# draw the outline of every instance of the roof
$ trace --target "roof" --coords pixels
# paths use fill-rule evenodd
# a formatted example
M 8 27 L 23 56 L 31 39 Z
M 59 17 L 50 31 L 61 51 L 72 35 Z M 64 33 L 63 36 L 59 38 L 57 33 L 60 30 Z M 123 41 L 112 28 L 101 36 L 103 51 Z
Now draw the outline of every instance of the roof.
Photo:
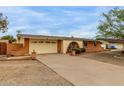
M 105 41 L 106 41 L 110 43 L 124 43 L 124 39 L 99 39 Z
M 73 37 L 69 37 L 57 36 L 53 36 L 43 35 L 39 35 L 25 34 L 18 34 L 17 37 L 27 38 L 40 39 L 49 39 L 62 40 L 79 40 L 83 41 L 81 40 L 88 41 L 94 41 L 96 40 L 84 38 Z

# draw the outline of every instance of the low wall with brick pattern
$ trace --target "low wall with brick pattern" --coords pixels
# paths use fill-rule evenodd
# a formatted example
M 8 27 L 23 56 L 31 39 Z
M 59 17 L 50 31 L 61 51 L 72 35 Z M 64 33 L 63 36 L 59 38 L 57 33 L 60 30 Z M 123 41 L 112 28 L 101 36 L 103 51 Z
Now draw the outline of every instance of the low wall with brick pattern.
M 96 46 L 94 46 L 94 42 L 92 41 L 87 41 L 86 53 L 87 52 L 100 52 L 105 50 L 103 49 L 105 48 L 101 47 L 101 42 L 96 42 Z
M 17 51 L 23 47 L 23 45 L 21 44 L 7 44 L 7 54 L 9 54 L 13 51 Z
M 24 41 L 24 45 L 22 44 L 7 44 L 7 55 L 19 56 L 24 55 L 28 55 L 29 53 L 29 39 L 26 39 L 25 37 Z

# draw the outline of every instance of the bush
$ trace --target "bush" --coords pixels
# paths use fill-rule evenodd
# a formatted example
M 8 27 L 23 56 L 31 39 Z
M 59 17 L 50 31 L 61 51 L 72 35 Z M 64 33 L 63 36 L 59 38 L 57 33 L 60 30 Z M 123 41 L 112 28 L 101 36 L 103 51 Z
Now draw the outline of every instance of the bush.
M 85 48 L 79 48 L 81 49 L 81 53 L 82 53 L 86 52 Z
M 81 54 L 81 50 L 78 48 L 74 48 L 76 49 L 72 49 L 74 50 L 76 54 Z
M 75 54 L 80 54 L 86 51 L 85 50 L 84 48 L 73 48 L 75 49 L 71 49 L 77 53 Z

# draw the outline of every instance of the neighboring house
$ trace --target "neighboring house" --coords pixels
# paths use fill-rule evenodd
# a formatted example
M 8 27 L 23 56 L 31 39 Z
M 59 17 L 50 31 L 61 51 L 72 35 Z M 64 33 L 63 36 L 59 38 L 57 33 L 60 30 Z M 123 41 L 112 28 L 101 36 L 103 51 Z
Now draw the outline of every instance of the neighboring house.
M 98 41 L 102 42 L 101 46 L 105 49 L 111 48 L 120 49 L 124 49 L 124 40 L 122 39 L 102 39 Z
M 86 52 L 96 52 L 101 51 L 104 49 L 101 46 L 101 42 L 92 40 L 93 39 L 78 38 L 72 37 L 68 37 L 52 36 L 36 35 L 19 34 L 17 36 L 17 44 L 15 45 L 10 45 L 11 49 L 8 49 L 7 54 L 18 55 L 28 55 L 32 53 L 33 51 L 34 50 L 35 50 L 37 54 L 54 53 L 68 53 L 70 49 L 75 48 L 85 48 L 86 50 Z

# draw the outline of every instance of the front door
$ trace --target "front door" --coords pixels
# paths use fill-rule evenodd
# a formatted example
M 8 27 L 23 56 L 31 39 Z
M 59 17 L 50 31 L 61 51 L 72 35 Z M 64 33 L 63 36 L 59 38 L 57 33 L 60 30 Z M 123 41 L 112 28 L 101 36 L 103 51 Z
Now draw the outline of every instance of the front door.
M 58 40 L 57 43 L 57 51 L 58 53 L 62 53 L 62 40 Z

